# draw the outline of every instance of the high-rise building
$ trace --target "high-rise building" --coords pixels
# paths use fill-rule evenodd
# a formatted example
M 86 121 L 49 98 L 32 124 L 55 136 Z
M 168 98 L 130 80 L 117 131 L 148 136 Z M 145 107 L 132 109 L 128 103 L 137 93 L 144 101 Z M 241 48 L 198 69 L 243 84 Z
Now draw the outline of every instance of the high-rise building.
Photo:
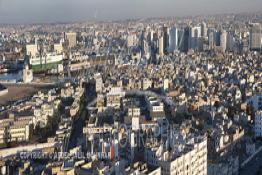
M 74 32 L 70 32 L 65 34 L 65 39 L 66 39 L 68 43 L 68 47 L 71 48 L 75 47 L 77 43 L 76 37 L 76 33 Z
M 178 31 L 176 27 L 174 27 L 170 30 L 169 45 L 169 52 L 175 52 L 173 51 L 177 50 L 178 44 Z
M 158 54 L 161 56 L 165 55 L 164 54 L 164 37 L 162 36 L 160 36 L 158 42 Z
M 164 46 L 163 44 L 164 52 L 167 52 L 169 45 L 169 28 L 165 26 L 163 29 L 163 42 Z
M 213 49 L 215 45 L 215 32 L 214 31 L 210 31 L 208 35 L 209 49 Z
M 144 44 L 143 50 L 144 48 L 143 53 L 144 55 L 142 56 L 145 56 L 148 60 L 150 57 L 150 47 L 147 41 L 144 41 L 143 45 Z
M 200 26 L 196 26 L 196 27 L 191 28 L 190 33 L 191 38 L 190 41 L 190 48 L 196 50 L 198 50 L 199 46 L 199 43 L 201 35 L 201 28 Z
M 227 37 L 227 50 L 231 52 L 234 50 L 235 42 L 234 33 L 232 32 L 228 32 Z
M 222 49 L 223 52 L 226 52 L 227 48 L 227 40 L 228 42 L 227 35 L 228 35 L 226 31 L 224 30 L 221 34 L 220 41 L 220 45 Z
M 207 36 L 207 30 L 208 32 L 207 26 L 205 22 L 204 21 L 201 25 L 201 37 L 202 37 L 206 38 Z
M 261 30 L 261 25 L 259 24 L 253 24 L 250 30 L 250 36 L 249 40 L 250 50 L 256 51 L 260 51 L 261 47 L 261 37 L 262 39 Z
M 215 31 L 214 34 L 215 46 L 220 46 L 221 42 L 221 32 L 219 31 Z
M 184 52 L 188 52 L 190 40 L 191 39 L 190 36 L 190 28 L 188 27 L 186 27 L 183 32 L 180 32 L 179 37 L 179 47 L 180 51 Z

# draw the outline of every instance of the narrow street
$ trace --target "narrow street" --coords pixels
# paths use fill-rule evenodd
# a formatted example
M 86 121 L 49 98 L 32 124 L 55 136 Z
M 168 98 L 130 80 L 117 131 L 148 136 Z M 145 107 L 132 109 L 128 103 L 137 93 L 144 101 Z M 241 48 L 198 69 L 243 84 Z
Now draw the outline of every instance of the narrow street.
M 83 129 L 85 126 L 86 121 L 85 120 L 87 114 L 88 116 L 88 110 L 87 112 L 86 106 L 87 106 L 94 101 L 95 97 L 94 87 L 93 87 L 94 85 L 90 83 L 89 82 L 86 86 L 86 92 L 85 97 L 87 98 L 85 103 L 80 105 L 82 105 L 82 111 L 80 111 L 80 115 L 75 117 L 77 118 L 73 121 L 72 132 L 69 142 L 68 146 L 68 150 L 69 150 L 77 146 L 78 145 L 78 141 L 82 139 L 83 137 Z

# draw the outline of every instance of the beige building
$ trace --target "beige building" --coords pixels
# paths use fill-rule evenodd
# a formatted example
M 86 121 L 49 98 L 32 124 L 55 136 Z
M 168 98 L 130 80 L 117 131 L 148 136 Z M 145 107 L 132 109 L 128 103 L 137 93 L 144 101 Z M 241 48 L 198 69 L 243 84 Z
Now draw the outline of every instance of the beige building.
M 3 119 L 0 122 L 0 142 L 1 144 L 11 142 L 18 142 L 29 141 L 30 131 L 30 126 L 32 123 L 32 117 L 28 116 L 24 117 L 16 117 L 16 119 L 12 113 L 11 115 L 10 113 L 9 118 Z
M 63 51 L 63 46 L 60 42 L 59 44 L 54 44 L 54 50 L 57 54 L 61 54 Z
M 18 123 L 14 125 L 9 128 L 9 132 L 10 138 L 9 142 L 16 142 L 16 141 L 20 142 L 25 141 L 29 141 L 29 135 L 30 131 L 29 126 L 28 124 L 24 125 L 21 125 Z
M 152 81 L 146 78 L 144 80 L 143 78 L 142 84 L 143 90 L 146 90 L 152 87 Z
M 74 32 L 68 32 L 70 33 L 66 33 L 65 36 L 65 37 L 68 42 L 68 47 L 71 48 L 75 47 L 77 43 L 76 38 L 76 33 Z
M 28 44 L 30 45 L 26 45 L 26 55 L 30 57 L 36 57 L 36 56 L 38 52 L 38 48 L 36 44 Z
M 25 83 L 29 83 L 33 81 L 33 70 L 29 69 L 28 65 L 27 64 L 24 70 L 23 68 L 23 82 Z

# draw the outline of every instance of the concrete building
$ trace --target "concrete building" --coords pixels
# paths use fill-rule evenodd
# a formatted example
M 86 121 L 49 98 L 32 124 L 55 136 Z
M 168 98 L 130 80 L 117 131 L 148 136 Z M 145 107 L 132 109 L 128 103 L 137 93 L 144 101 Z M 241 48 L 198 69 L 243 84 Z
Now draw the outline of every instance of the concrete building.
M 164 106 L 163 102 L 162 102 L 158 99 L 154 97 L 149 96 L 146 100 L 149 112 L 150 112 L 150 116 L 153 120 L 157 120 L 157 119 L 165 117 Z
M 33 81 L 33 70 L 29 69 L 28 65 L 26 65 L 26 66 L 23 70 L 23 82 L 25 83 L 29 83 Z
M 132 47 L 137 45 L 137 38 L 135 34 L 131 34 L 127 36 L 127 47 Z
M 63 51 L 63 47 L 62 43 L 58 43 L 60 44 L 54 44 L 54 50 L 57 54 L 61 54 Z
M 257 111 L 255 115 L 255 128 L 254 126 L 255 136 L 258 137 L 262 137 L 262 111 Z
M 261 47 L 261 40 L 262 36 L 261 31 L 261 25 L 259 24 L 252 24 L 252 26 L 250 30 L 249 42 L 250 50 L 253 50 L 260 51 Z
M 196 140 L 196 142 L 191 145 L 187 145 L 182 153 L 176 155 L 176 156 L 169 152 L 165 152 L 163 155 L 163 159 L 159 163 L 161 167 L 161 171 L 162 175 L 175 175 L 179 174 L 196 175 L 207 175 L 207 140 L 205 139 Z
M 94 77 L 96 84 L 95 83 L 96 88 L 96 92 L 102 92 L 103 88 L 103 80 L 101 74 L 98 73 L 98 75 L 97 73 Z
M 134 166 L 130 166 L 125 169 L 125 174 L 130 175 L 161 175 L 161 169 L 160 167 L 152 168 L 148 168 L 148 167 L 147 163 L 140 162 L 136 162 L 132 165 Z
M 262 110 L 262 95 L 258 94 L 256 95 L 255 95 L 252 97 L 251 98 L 249 101 L 249 102 L 253 107 L 255 111 L 260 110 Z
M 207 30 L 208 32 L 207 24 L 204 22 L 202 22 L 201 25 L 201 37 L 207 38 L 208 35 L 206 34 L 208 33 Z
M 16 142 L 20 142 L 29 141 L 30 131 L 30 126 L 32 123 L 32 116 L 16 117 L 15 118 L 14 114 L 9 114 L 8 118 L 7 118 L 0 120 L 0 142 L 1 144 L 5 143 Z
M 143 90 L 146 90 L 152 87 L 152 81 L 146 78 L 144 78 L 142 82 L 142 86 Z
M 162 36 L 160 36 L 158 40 L 158 52 L 159 56 L 163 56 L 164 54 L 164 37 Z
M 220 41 L 220 45 L 223 52 L 226 52 L 227 48 L 227 44 L 228 38 L 227 40 L 228 35 L 226 31 L 223 31 L 221 34 Z
M 77 43 L 76 37 L 76 33 L 74 32 L 70 32 L 65 34 L 65 39 L 66 39 L 68 43 L 68 47 L 71 48 L 75 47 Z
M 201 32 L 201 27 L 199 26 L 195 26 L 197 27 L 192 27 L 190 33 L 191 38 L 190 41 L 190 48 L 194 50 L 198 50 L 200 42 Z
M 121 105 L 121 100 L 124 96 L 125 94 L 122 89 L 123 88 L 117 87 L 115 87 L 111 89 L 109 93 L 108 92 L 106 97 L 107 107 L 112 107 L 117 108 L 119 109 Z
M 173 27 L 173 29 L 172 27 L 170 31 L 169 44 L 170 42 L 169 47 L 169 52 L 173 52 L 178 49 L 178 31 L 176 27 Z
M 30 57 L 36 57 L 36 56 L 38 53 L 38 48 L 37 44 L 29 44 L 27 45 L 26 46 L 26 55 Z

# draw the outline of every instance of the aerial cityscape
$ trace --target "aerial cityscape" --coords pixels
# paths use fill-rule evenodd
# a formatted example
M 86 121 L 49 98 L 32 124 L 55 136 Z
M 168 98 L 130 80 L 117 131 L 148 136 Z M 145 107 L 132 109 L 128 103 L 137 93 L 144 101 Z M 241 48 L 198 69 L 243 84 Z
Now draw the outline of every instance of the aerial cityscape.
M 54 2 L 41 0 L 8 1 L 2 0 L 0 4 L 0 175 L 262 175 L 262 1 L 232 0 L 217 2 L 213 0 L 186 1 L 178 0 L 149 1 L 145 0 L 114 0 L 92 0 L 88 1 L 54 0 Z

